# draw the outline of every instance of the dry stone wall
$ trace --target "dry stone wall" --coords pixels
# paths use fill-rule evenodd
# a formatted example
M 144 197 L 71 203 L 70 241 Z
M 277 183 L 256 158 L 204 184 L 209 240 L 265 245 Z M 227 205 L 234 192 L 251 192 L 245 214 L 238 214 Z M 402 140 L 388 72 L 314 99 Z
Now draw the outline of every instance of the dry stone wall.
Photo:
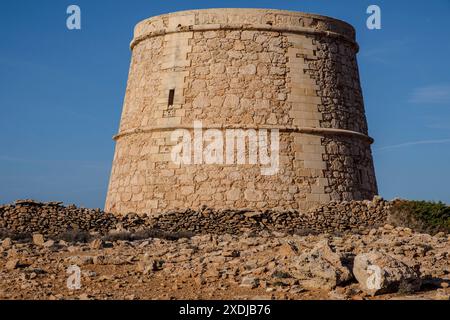
M 157 214 L 141 214 L 131 213 L 121 216 L 95 209 L 80 208 L 73 205 L 65 206 L 58 202 L 51 202 L 43 203 L 30 200 L 19 200 L 12 204 L 0 206 L 0 239 L 2 235 L 18 237 L 30 235 L 37 233 L 47 236 L 58 237 L 79 232 L 94 233 L 104 235 L 117 230 L 123 230 L 131 232 L 150 230 L 157 230 L 170 233 L 189 232 L 193 234 L 241 234 L 245 232 L 276 231 L 286 233 L 316 233 L 344 231 L 357 232 L 385 224 L 389 215 L 391 203 L 376 197 L 371 201 L 355 201 L 331 202 L 305 212 L 301 212 L 294 210 L 276 210 L 272 209 L 258 210 L 232 209 L 216 209 L 205 207 L 195 210 L 191 209 L 163 211 Z
M 105 210 L 117 214 L 166 212 L 170 210 L 188 208 L 196 210 L 204 205 L 216 209 L 281 209 L 305 210 L 330 201 L 371 199 L 377 193 L 377 189 L 370 147 L 372 140 L 367 134 L 367 127 L 356 59 L 358 49 L 353 28 L 346 23 L 331 18 L 295 12 L 257 9 L 210 9 L 178 12 L 147 19 L 137 25 L 131 46 L 133 51 L 128 83 L 119 132 L 115 138 L 116 147 Z M 175 129 L 187 129 L 192 136 L 194 121 L 201 121 L 203 129 L 216 129 L 223 133 L 228 129 L 279 131 L 279 164 L 277 174 L 265 175 L 261 173 L 261 164 L 177 164 L 172 161 L 171 152 L 176 143 L 170 137 Z

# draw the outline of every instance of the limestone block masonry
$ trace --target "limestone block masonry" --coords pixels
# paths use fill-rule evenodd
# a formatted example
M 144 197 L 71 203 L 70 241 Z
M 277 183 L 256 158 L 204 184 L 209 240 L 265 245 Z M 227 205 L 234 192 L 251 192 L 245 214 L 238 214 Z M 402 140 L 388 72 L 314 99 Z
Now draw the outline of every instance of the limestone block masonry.
M 115 137 L 116 147 L 105 210 L 117 214 L 126 214 L 132 212 L 154 214 L 182 208 L 196 209 L 204 205 L 215 209 L 230 208 L 304 210 L 331 201 L 372 199 L 377 193 L 377 188 L 370 146 L 373 141 L 368 134 L 356 55 L 358 51 L 354 28 L 347 23 L 327 17 L 297 12 L 260 9 L 208 9 L 178 12 L 150 18 L 137 24 L 131 45 L 132 58 L 119 132 Z M 279 130 L 279 171 L 273 175 L 262 175 L 258 164 L 175 164 L 171 157 L 172 146 L 171 133 L 180 128 L 192 130 L 194 121 L 201 121 L 204 129 L 213 128 L 223 131 L 230 128 Z

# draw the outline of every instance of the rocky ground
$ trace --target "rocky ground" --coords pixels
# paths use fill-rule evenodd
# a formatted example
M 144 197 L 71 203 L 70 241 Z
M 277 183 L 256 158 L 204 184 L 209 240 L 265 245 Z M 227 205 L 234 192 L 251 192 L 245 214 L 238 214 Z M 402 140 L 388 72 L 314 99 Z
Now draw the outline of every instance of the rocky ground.
M 51 240 L 39 234 L 35 234 L 32 241 L 3 238 L 0 248 L 0 299 L 439 299 L 450 300 L 450 236 L 442 233 L 432 235 L 415 233 L 407 228 L 386 225 L 357 233 L 299 235 L 265 231 L 232 235 L 226 234 L 220 235 L 206 234 L 172 240 L 157 238 L 142 239 L 134 241 L 120 239 L 120 231 L 114 231 L 107 237 L 99 237 L 86 243 L 69 243 L 62 240 Z M 74 289 L 76 270 L 69 266 L 79 266 L 81 273 L 81 289 Z

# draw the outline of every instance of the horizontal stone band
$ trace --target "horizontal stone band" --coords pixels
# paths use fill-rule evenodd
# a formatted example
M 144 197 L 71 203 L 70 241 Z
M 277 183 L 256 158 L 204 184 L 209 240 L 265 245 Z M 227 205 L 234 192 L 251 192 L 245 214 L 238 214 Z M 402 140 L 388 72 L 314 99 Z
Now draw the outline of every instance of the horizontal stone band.
M 277 129 L 281 132 L 292 132 L 308 134 L 323 135 L 336 135 L 353 136 L 372 144 L 375 140 L 369 136 L 359 132 L 344 129 L 326 128 L 303 127 L 293 126 L 282 126 L 284 127 L 265 125 L 258 126 L 238 125 L 210 125 L 208 126 L 202 126 L 202 130 L 214 129 L 218 129 L 222 130 L 227 129 L 240 129 L 244 130 L 253 129 L 255 130 L 264 129 L 270 130 Z M 161 126 L 143 127 L 145 128 L 126 130 L 112 137 L 116 141 L 125 136 L 156 131 L 164 131 L 182 129 L 192 130 L 195 128 L 191 126 L 176 125 L 178 126 Z
M 167 28 L 158 30 L 139 36 L 132 40 L 130 47 L 132 49 L 141 42 L 149 38 L 160 36 L 168 34 L 199 31 L 203 32 L 207 31 L 226 30 L 241 30 L 262 31 L 286 33 L 299 34 L 307 34 L 339 38 L 352 44 L 355 48 L 357 53 L 359 50 L 359 45 L 351 38 L 342 34 L 330 31 L 317 30 L 309 28 L 293 26 L 273 26 L 265 24 L 255 25 L 231 24 L 206 24 L 204 25 L 198 25 L 184 26 L 177 28 Z

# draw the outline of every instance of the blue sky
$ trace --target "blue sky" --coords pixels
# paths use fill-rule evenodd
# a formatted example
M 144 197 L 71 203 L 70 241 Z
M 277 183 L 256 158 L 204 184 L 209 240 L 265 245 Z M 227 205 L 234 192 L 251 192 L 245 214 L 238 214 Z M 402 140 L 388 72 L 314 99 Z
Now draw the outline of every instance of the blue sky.
M 251 7 L 284 9 L 318 13 L 342 19 L 355 26 L 361 50 L 358 57 L 370 134 L 377 141 L 373 146 L 374 158 L 380 194 L 386 198 L 400 197 L 414 199 L 439 200 L 450 203 L 450 27 L 447 22 L 450 16 L 450 0 L 412 1 L 333 1 L 329 0 L 255 1 L 165 1 L 47 0 L 33 1 L 2 1 L 0 11 L 0 203 L 7 203 L 20 198 L 32 198 L 45 201 L 57 200 L 89 207 L 103 207 L 114 149 L 111 137 L 117 132 L 126 84 L 130 58 L 129 44 L 134 26 L 138 21 L 151 16 L 179 10 L 216 7 Z M 80 5 L 82 13 L 82 31 L 69 31 L 66 27 L 66 8 L 71 4 Z M 382 11 L 382 30 L 368 30 L 366 26 L 366 9 L 371 4 L 378 4 Z

